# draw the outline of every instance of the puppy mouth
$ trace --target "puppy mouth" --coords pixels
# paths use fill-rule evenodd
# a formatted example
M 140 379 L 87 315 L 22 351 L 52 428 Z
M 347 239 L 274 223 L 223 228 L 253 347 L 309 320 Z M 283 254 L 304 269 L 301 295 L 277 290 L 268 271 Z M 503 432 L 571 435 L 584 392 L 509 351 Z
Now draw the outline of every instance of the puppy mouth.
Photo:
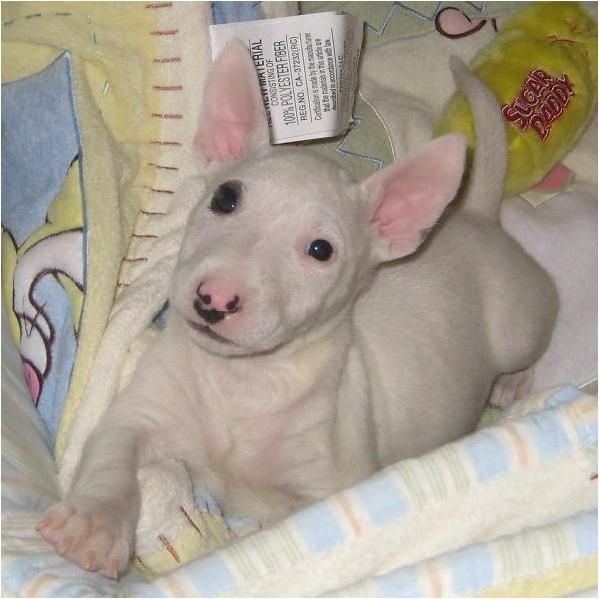
M 205 335 L 211 339 L 218 342 L 225 344 L 231 345 L 235 345 L 232 341 L 220 335 L 213 330 L 207 325 L 203 324 L 187 319 L 186 320 L 187 324 L 192 328 L 197 331 Z

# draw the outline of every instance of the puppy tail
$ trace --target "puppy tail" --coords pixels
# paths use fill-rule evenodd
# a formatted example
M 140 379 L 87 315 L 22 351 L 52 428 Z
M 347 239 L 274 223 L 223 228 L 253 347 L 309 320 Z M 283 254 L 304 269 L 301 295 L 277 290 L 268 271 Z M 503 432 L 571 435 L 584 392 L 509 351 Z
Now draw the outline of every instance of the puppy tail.
M 495 96 L 491 89 L 476 77 L 459 58 L 452 56 L 449 61 L 451 71 L 458 90 L 464 93 L 469 102 L 473 116 L 476 140 L 469 182 L 463 204 L 470 212 L 498 221 L 500 204 L 502 199 L 507 168 L 508 154 L 505 125 Z

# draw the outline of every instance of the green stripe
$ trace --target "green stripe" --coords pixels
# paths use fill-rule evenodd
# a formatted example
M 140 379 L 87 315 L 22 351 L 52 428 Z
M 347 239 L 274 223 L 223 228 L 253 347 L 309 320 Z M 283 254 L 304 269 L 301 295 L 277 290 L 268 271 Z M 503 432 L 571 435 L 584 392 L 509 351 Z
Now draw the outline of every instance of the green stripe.
M 537 551 L 537 541 L 536 537 L 532 532 L 525 530 L 523 533 L 523 545 L 526 551 L 526 557 L 527 563 L 525 566 L 525 573 L 538 572 L 543 567 L 543 563 L 539 564 L 538 558 L 541 558 Z
M 302 546 L 290 530 L 286 527 L 281 527 L 274 530 L 279 538 L 282 549 L 285 548 L 290 562 L 294 564 L 304 559 L 306 555 L 302 550 Z
M 532 552 L 536 568 L 536 572 L 541 571 L 544 567 L 544 557 L 541 545 L 542 542 L 543 544 L 546 536 L 536 536 L 533 540 L 532 548 Z
M 263 536 L 256 536 L 251 539 L 255 548 L 256 555 L 261 561 L 261 566 L 266 567 L 268 572 L 274 572 L 279 565 L 274 552 L 270 545 L 266 543 Z
M 459 455 L 459 451 L 456 446 L 447 446 L 442 448 L 443 455 L 446 455 L 450 472 L 456 483 L 457 489 L 464 491 L 468 490 L 471 486 L 471 481 L 464 466 L 463 462 L 461 462 Z
M 436 500 L 444 500 L 448 495 L 443 479 L 441 478 L 438 470 L 431 457 L 422 457 L 423 472 L 427 475 L 427 480 L 431 490 L 432 494 Z
M 515 569 L 515 558 L 511 547 L 512 545 L 509 540 L 501 540 L 501 543 L 499 545 L 502 551 L 504 565 L 505 577 L 508 580 L 513 579 L 516 575 L 517 571 Z
M 552 526 L 547 526 L 547 533 L 549 546 L 552 551 L 551 559 L 555 565 L 557 562 L 559 553 L 560 553 L 558 541 Z
M 498 560 L 498 565 L 495 571 L 495 576 L 494 583 L 505 581 L 506 579 L 507 571 L 506 562 L 507 564 L 505 548 L 503 543 L 499 542 L 496 546 L 497 550 Z
M 290 532 L 281 528 L 275 528 L 266 535 L 258 535 L 247 539 L 247 547 L 245 551 L 232 546 L 230 550 L 235 550 L 236 563 L 246 579 L 250 579 L 260 573 L 266 571 L 273 573 L 292 564 L 296 564 L 305 558 L 297 541 Z
M 397 471 L 406 489 L 407 496 L 413 506 L 420 508 L 424 505 L 424 498 L 419 486 L 414 480 L 409 468 L 405 464 Z
M 553 541 L 553 549 L 555 552 L 555 564 L 561 564 L 568 559 L 567 545 L 567 541 L 564 535 L 562 528 L 558 523 L 550 526 L 548 529 Z
M 510 541 L 510 550 L 509 557 L 511 565 L 511 571 L 514 577 L 518 576 L 521 572 L 520 566 L 520 555 L 517 550 L 517 546 L 521 542 L 517 539 L 513 537 Z
M 254 566 L 248 559 L 246 554 L 238 545 L 234 544 L 228 548 L 228 553 L 231 557 L 233 564 L 241 575 L 244 581 L 252 580 L 256 573 Z
M 528 573 L 539 568 L 535 559 L 536 552 L 535 551 L 535 536 L 530 534 L 530 532 L 525 531 L 522 536 L 523 540 L 522 544 L 525 550 L 526 550 L 525 555 L 526 565 L 521 565 L 522 571 L 524 567 L 526 572 Z

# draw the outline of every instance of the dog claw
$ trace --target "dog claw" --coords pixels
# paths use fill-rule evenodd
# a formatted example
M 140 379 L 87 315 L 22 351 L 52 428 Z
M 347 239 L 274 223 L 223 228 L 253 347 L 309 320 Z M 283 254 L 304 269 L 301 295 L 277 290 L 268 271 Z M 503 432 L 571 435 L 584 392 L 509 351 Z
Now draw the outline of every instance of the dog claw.
M 92 550 L 90 550 L 87 554 L 87 561 L 85 564 L 84 568 L 89 571 L 96 570 L 94 567 L 96 566 L 96 552 Z
M 112 579 L 118 579 L 118 570 L 117 565 L 113 562 L 115 561 L 111 561 L 111 562 L 107 568 L 101 571 L 101 574 Z

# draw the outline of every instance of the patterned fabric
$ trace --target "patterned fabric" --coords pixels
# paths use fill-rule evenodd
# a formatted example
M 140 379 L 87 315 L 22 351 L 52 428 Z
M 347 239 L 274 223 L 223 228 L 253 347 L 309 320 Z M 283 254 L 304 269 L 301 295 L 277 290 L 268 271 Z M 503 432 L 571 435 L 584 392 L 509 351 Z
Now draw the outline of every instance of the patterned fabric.
M 4 295 L 13 311 L 9 325 L 19 345 L 23 369 L 32 398 L 54 442 L 74 362 L 81 307 L 85 290 L 84 274 L 86 229 L 83 225 L 83 218 L 79 162 L 80 144 L 76 127 L 69 55 L 65 53 L 40 73 L 3 86 L 2 119 L 2 212 L 3 263 L 14 276 L 4 278 Z
M 593 511 L 579 513 L 572 517 L 540 528 L 527 529 L 520 533 L 483 544 L 476 544 L 412 565 L 399 568 L 336 591 L 330 596 L 347 597 L 462 597 L 474 595 L 491 595 L 494 588 L 510 590 L 506 583 L 514 582 L 546 572 L 556 571 L 568 563 L 577 569 L 584 567 L 589 571 L 596 568 L 597 545 L 593 542 L 597 537 L 597 517 Z M 592 583 L 592 577 L 586 583 Z
M 141 3 L 126 3 L 120 6 L 86 2 L 20 2 L 2 7 L 3 91 L 2 116 L 2 289 L 8 313 L 7 324 L 18 347 L 29 390 L 53 441 L 60 445 L 60 430 L 85 386 L 93 357 L 111 308 L 122 264 L 129 265 L 127 247 L 134 232 L 133 223 L 139 208 L 145 208 L 152 193 L 149 174 L 154 172 L 158 146 L 148 142 L 161 139 L 161 119 L 152 116 L 162 95 L 145 83 L 149 72 L 158 71 L 153 61 L 157 54 L 158 38 L 147 33 L 156 30 L 156 11 Z M 139 164 L 139 175 L 132 171 Z
M 566 563 L 588 571 L 588 584 L 593 583 L 592 569 L 596 569 L 597 548 L 594 541 L 598 533 L 598 522 L 594 511 L 581 513 L 550 525 L 526 530 L 518 534 L 501 538 L 485 544 L 476 544 L 412 565 L 399 568 L 336 591 L 332 596 L 353 597 L 455 597 L 488 595 L 496 586 L 500 591 L 501 585 L 509 593 L 511 583 L 546 572 L 556 571 Z M 502 595 L 513 596 L 507 593 Z

